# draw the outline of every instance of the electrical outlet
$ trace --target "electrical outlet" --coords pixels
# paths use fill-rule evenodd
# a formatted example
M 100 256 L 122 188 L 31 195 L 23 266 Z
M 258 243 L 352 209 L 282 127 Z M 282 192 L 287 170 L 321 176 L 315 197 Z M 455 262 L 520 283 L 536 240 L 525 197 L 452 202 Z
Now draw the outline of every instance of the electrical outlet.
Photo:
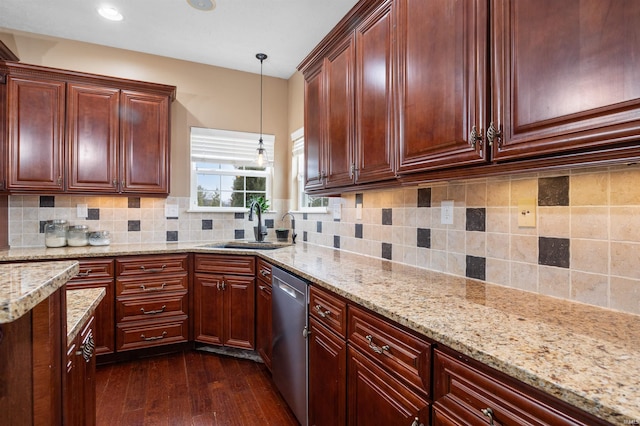
M 165 217 L 168 218 L 177 218 L 179 215 L 179 210 L 178 205 L 166 204 L 165 207 Z
M 532 198 L 530 199 L 518 199 L 518 227 L 527 227 L 536 228 L 536 200 Z
M 454 200 L 443 200 L 441 203 L 441 224 L 446 224 L 453 225 L 454 204 Z
M 88 205 L 86 204 L 77 204 L 77 218 L 87 218 L 88 216 Z

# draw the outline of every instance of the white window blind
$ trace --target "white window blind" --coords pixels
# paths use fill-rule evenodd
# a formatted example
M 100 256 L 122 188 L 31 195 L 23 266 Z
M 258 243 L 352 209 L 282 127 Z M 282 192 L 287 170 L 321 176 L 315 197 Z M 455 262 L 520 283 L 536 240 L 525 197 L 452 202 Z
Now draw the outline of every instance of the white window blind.
M 191 127 L 191 162 L 222 163 L 247 166 L 256 165 L 258 142 L 260 135 L 255 133 L 230 131 L 215 129 Z M 273 166 L 275 135 L 263 134 L 263 141 L 269 160 L 267 166 Z

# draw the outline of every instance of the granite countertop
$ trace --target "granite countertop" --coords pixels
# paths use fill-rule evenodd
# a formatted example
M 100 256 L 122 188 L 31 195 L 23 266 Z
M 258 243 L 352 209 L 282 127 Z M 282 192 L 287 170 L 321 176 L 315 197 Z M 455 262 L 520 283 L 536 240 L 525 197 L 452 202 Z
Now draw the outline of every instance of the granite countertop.
M 629 424 L 640 419 L 640 361 L 636 347 L 640 341 L 640 316 L 563 300 L 446 274 L 304 243 L 276 250 L 206 249 L 199 244 L 169 243 L 170 244 L 128 245 L 82 248 L 0 250 L 0 261 L 39 260 L 66 257 L 71 258 L 188 252 L 254 254 L 285 268 L 319 285 L 466 355 L 614 424 Z
M 57 261 L 50 262 L 15 264 L 0 264 L 0 324 L 15 321 L 28 312 L 60 288 L 71 278 L 77 274 L 79 269 L 77 261 Z
M 89 288 L 85 289 L 66 290 L 67 318 L 67 345 L 69 345 L 78 335 L 84 325 L 94 313 L 101 300 L 105 297 L 107 291 L 103 288 Z

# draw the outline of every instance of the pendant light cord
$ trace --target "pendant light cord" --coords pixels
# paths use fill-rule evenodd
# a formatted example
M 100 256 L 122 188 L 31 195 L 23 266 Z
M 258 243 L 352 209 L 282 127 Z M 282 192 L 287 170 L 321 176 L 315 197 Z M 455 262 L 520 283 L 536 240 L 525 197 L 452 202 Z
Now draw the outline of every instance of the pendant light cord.
M 267 59 L 267 55 L 263 53 L 256 54 L 256 58 L 260 60 L 261 65 L 260 80 L 260 143 L 264 142 L 263 141 L 262 137 L 263 129 L 263 60 Z

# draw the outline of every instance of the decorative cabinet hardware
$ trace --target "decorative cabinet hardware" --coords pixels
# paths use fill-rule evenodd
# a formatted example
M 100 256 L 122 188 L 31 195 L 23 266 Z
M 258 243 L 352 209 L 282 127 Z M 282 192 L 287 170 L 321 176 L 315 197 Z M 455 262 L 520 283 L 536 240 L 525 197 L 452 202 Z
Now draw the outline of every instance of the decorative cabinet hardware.
M 151 273 L 158 273 L 162 272 L 166 269 L 167 265 L 165 264 L 164 264 L 159 268 L 154 268 L 146 269 L 144 265 L 141 265 L 140 268 L 143 271 Z
M 424 426 L 424 424 L 420 422 L 418 417 L 416 417 L 410 426 Z
M 144 334 L 141 334 L 140 337 L 143 341 L 152 341 L 164 339 L 168 333 L 165 331 L 164 330 L 160 336 L 147 337 L 146 338 Z
M 265 291 L 266 290 L 266 286 L 259 286 L 259 290 L 261 291 Z
M 390 346 L 388 345 L 378 346 L 373 343 L 373 337 L 370 335 L 368 335 L 364 338 L 368 341 L 368 345 L 371 350 L 378 354 L 381 354 L 386 351 L 388 352 L 390 350 Z
M 316 312 L 317 312 L 320 317 L 325 318 L 331 314 L 331 311 L 329 310 L 323 310 L 322 306 L 320 305 L 315 305 Z
M 487 130 L 486 135 L 488 143 L 489 146 L 493 146 L 493 143 L 496 138 L 498 139 L 498 147 L 502 147 L 502 132 L 500 129 L 496 129 L 493 122 L 491 122 L 488 129 Z
M 311 330 L 309 330 L 308 326 L 305 326 L 302 331 L 302 337 L 306 339 L 307 338 L 312 334 Z
M 478 132 L 477 127 L 473 126 L 471 131 L 469 135 L 469 144 L 475 149 L 477 143 L 481 148 L 482 146 L 482 136 L 481 132 Z
M 89 335 L 85 342 L 81 345 L 80 350 L 76 352 L 76 355 L 81 355 L 85 361 L 85 362 L 89 363 L 93 355 L 95 347 L 95 342 L 91 333 Z
M 494 424 L 493 414 L 494 414 L 492 409 L 490 408 L 483 408 L 485 409 L 481 409 L 482 414 L 488 417 L 490 423 L 489 424 L 493 426 Z
M 150 315 L 163 313 L 165 311 L 166 307 L 166 305 L 164 305 L 160 308 L 162 309 L 147 311 L 146 312 L 144 308 L 140 308 L 141 313 L 145 315 Z
M 161 283 L 163 284 L 159 286 L 151 287 L 147 288 L 144 284 L 140 285 L 140 288 L 144 291 L 160 291 L 164 289 L 166 285 L 166 283 Z
M 76 276 L 77 277 L 87 277 L 91 274 L 92 270 L 90 269 L 87 270 L 83 272 L 79 272 Z
M 263 277 L 267 277 L 271 275 L 271 272 L 267 270 L 263 269 L 260 272 L 260 273 Z

